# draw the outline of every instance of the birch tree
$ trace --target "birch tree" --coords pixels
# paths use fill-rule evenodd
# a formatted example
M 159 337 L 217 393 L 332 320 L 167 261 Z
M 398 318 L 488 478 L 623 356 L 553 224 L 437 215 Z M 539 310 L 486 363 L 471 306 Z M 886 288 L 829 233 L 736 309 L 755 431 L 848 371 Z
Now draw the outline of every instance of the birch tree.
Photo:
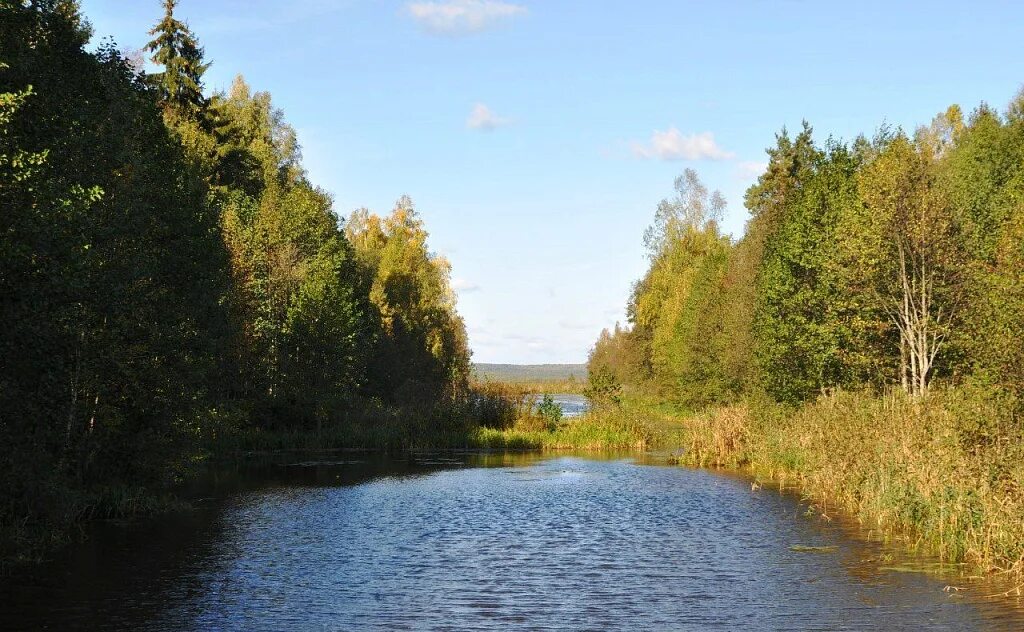
M 934 182 L 941 145 L 919 139 L 915 142 L 900 133 L 889 142 L 860 173 L 858 182 L 864 206 L 848 227 L 848 245 L 856 244 L 847 255 L 871 281 L 869 285 L 899 333 L 899 376 L 902 387 L 910 394 L 920 397 L 926 394 L 942 352 L 957 320 L 963 281 L 964 259 L 956 222 Z

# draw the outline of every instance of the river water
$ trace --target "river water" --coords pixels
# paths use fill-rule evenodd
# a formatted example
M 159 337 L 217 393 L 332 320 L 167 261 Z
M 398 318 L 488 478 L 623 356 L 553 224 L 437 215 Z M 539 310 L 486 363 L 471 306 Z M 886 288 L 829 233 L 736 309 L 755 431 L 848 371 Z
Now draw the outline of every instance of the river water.
M 8 579 L 0 591 L 0 627 L 5 629 L 274 630 L 408 630 L 519 629 L 542 630 L 1024 630 L 1024 610 L 944 589 L 947 580 L 886 567 L 883 545 L 849 537 L 848 528 L 806 514 L 807 507 L 792 495 L 754 489 L 741 477 L 676 467 L 648 465 L 632 459 L 479 454 L 442 457 L 420 454 L 394 461 L 353 455 L 329 459 L 288 459 L 223 469 L 206 481 L 195 511 L 140 523 L 93 525 L 84 544 L 75 545 L 31 578 Z M 802 552 L 791 547 L 827 547 Z
M 577 394 L 552 394 L 551 396 L 554 403 L 558 405 L 562 412 L 563 418 L 568 419 L 582 415 L 589 409 L 589 404 L 588 400 L 585 396 Z M 534 406 L 538 406 L 543 400 L 543 395 L 539 394 L 534 397 Z

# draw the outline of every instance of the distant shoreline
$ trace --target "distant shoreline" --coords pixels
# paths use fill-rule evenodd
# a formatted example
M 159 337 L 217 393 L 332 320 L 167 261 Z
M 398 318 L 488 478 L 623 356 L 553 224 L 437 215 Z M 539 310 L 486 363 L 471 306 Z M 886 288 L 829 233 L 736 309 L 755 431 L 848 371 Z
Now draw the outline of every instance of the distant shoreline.
M 487 363 L 473 363 L 472 373 L 475 378 L 482 381 L 486 380 L 513 383 L 561 382 L 573 380 L 580 382 L 585 382 L 587 378 L 587 369 L 585 364 L 509 364 Z

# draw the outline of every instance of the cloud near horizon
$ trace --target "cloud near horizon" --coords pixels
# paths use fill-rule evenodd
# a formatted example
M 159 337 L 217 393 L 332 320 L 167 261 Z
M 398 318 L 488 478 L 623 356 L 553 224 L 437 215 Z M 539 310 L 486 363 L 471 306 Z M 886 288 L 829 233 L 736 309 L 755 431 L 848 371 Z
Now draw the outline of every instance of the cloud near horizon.
M 656 130 L 648 143 L 633 143 L 633 152 L 635 156 L 645 159 L 676 160 L 725 160 L 733 158 L 735 154 L 720 147 L 715 140 L 713 133 L 708 131 L 687 135 L 683 134 L 674 126 L 665 131 Z
M 492 111 L 489 107 L 482 103 L 475 104 L 466 121 L 467 128 L 483 131 L 491 131 L 511 124 L 511 119 L 499 116 Z
M 592 331 L 596 332 L 600 330 L 597 326 L 591 323 L 587 322 L 566 319 L 558 321 L 558 326 L 563 329 L 569 330 L 586 331 Z
M 427 32 L 442 35 L 463 35 L 481 32 L 502 22 L 527 14 L 528 10 L 524 6 L 496 0 L 446 0 L 442 1 L 429 1 L 411 2 L 406 5 L 406 13 Z
M 478 291 L 481 289 L 479 285 L 463 278 L 456 278 L 452 280 L 451 285 L 452 289 L 457 292 L 466 293 Z

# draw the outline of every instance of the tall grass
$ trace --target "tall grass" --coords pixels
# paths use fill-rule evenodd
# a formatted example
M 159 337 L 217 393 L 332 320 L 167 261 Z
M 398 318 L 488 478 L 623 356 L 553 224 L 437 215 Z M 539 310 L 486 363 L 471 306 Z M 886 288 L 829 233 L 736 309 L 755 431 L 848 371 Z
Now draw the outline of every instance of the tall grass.
M 563 394 L 582 394 L 587 386 L 586 380 L 568 379 L 537 379 L 505 381 L 500 381 L 488 379 L 473 382 L 472 388 L 476 390 L 487 390 L 491 388 L 496 388 L 503 390 L 524 391 L 531 394 L 554 393 Z
M 927 399 L 912 399 L 898 392 L 879 397 L 856 393 L 839 393 L 824 397 L 796 411 L 761 402 L 712 410 L 695 416 L 686 424 L 683 463 L 697 466 L 747 467 L 758 477 L 794 483 L 811 499 L 859 518 L 863 523 L 916 536 L 916 542 L 949 561 L 970 563 L 984 570 L 1024 574 L 1024 427 L 1017 402 L 1007 395 L 966 388 L 933 392 Z
M 611 415 L 592 412 L 581 416 L 561 421 L 553 430 L 546 429 L 542 422 L 538 423 L 529 417 L 524 418 L 511 428 L 501 430 L 480 427 L 469 443 L 474 448 L 512 450 L 590 451 L 594 452 L 618 450 L 629 450 L 642 451 L 651 447 L 653 435 L 650 427 L 644 420 L 616 414 Z

